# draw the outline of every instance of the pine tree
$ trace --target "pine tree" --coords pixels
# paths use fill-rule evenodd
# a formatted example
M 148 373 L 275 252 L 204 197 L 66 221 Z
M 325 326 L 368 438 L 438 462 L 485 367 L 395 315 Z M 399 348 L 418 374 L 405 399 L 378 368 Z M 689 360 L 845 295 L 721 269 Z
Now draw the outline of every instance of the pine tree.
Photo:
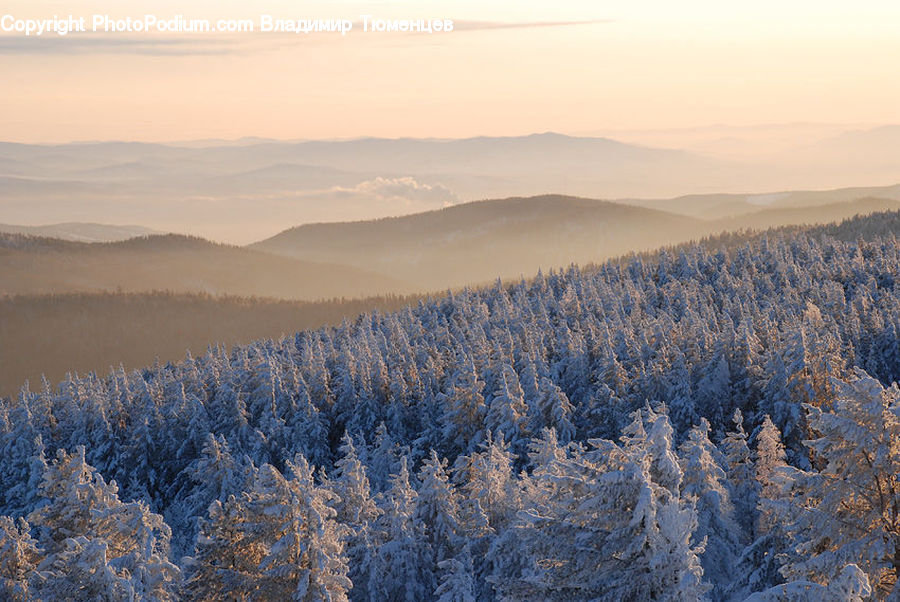
M 77 581 L 66 583 L 65 568 L 73 562 L 88 562 L 116 588 L 120 576 L 127 581 L 127 589 L 136 599 L 173 600 L 181 578 L 180 570 L 168 560 L 171 531 L 160 516 L 151 512 L 142 502 L 123 503 L 118 499 L 115 481 L 107 484 L 99 473 L 85 461 L 84 448 L 79 446 L 72 455 L 60 450 L 54 463 L 48 467 L 40 487 L 41 494 L 48 502 L 30 514 L 28 520 L 38 531 L 40 544 L 47 552 L 43 563 L 54 576 L 40 586 L 56 593 L 77 586 Z
M 499 531 L 505 528 L 514 517 L 520 506 L 520 502 L 512 469 L 514 458 L 502 436 L 495 440 L 488 431 L 487 439 L 479 451 L 467 456 L 460 456 L 454 464 L 454 476 L 466 498 L 477 503 L 479 509 L 484 512 L 488 519 L 490 528 Z
M 328 486 L 336 495 L 332 503 L 336 511 L 336 520 L 349 528 L 346 550 L 349 568 L 349 577 L 354 586 L 349 595 L 354 600 L 368 600 L 367 589 L 371 574 L 375 552 L 374 531 L 375 523 L 382 512 L 371 495 L 371 491 L 365 467 L 358 457 L 352 438 L 345 432 L 340 450 L 342 456 L 335 464 L 335 477 L 328 482 Z
M 869 599 L 873 592 L 866 574 L 856 565 L 850 564 L 843 569 L 838 577 L 826 585 L 806 580 L 799 580 L 776 586 L 748 597 L 744 602 L 782 602 L 817 601 L 864 602 Z
M 513 449 L 518 451 L 519 446 L 524 444 L 524 440 L 527 436 L 527 416 L 528 410 L 524 400 L 524 395 L 517 376 L 513 368 L 507 364 L 502 364 L 497 389 L 490 398 L 487 415 L 485 419 L 485 426 L 494 433 L 502 433 Z
M 380 541 L 377 550 L 376 562 L 368 587 L 371 598 L 388 602 L 415 602 L 429 599 L 435 589 L 432 561 L 432 553 L 427 543 L 424 525 L 416 519 L 417 494 L 410 484 L 406 456 L 401 459 L 400 471 L 391 477 L 391 487 L 385 492 L 383 511 L 378 524 Z
M 434 593 L 437 602 L 476 602 L 475 582 L 473 572 L 472 560 L 468 550 L 464 548 L 459 558 L 449 558 L 438 563 L 438 567 L 442 573 L 440 584 Z
M 200 519 L 196 546 L 193 556 L 185 559 L 188 576 L 182 594 L 185 600 L 200 602 L 211 602 L 231 598 L 237 601 L 249 600 L 261 579 L 259 565 L 267 551 L 266 543 L 250 537 L 244 532 L 245 510 L 233 495 L 223 502 L 215 499 L 209 507 L 208 518 Z
M 733 416 L 734 430 L 728 432 L 722 442 L 723 452 L 727 462 L 727 475 L 731 490 L 731 497 L 735 506 L 736 519 L 740 527 L 741 537 L 744 542 L 751 541 L 755 538 L 756 512 L 759 495 L 759 486 L 756 480 L 756 470 L 751 451 L 747 442 L 748 438 L 743 426 L 743 417 L 740 410 L 736 409 Z
M 754 484 L 746 488 L 755 491 L 757 502 L 755 511 L 756 521 L 752 528 L 754 539 L 744 549 L 736 564 L 735 577 L 728 590 L 736 597 L 765 590 L 783 582 L 782 567 L 789 542 L 783 529 L 791 499 L 782 491 L 790 482 L 788 474 L 789 468 L 786 462 L 786 453 L 778 430 L 767 414 L 755 435 L 756 449 L 753 455 L 755 467 Z M 738 441 L 737 450 L 741 449 Z
M 37 568 L 34 578 L 37 600 L 89 600 L 99 602 L 120 602 L 124 600 L 140 600 L 145 599 L 138 596 L 126 570 L 117 568 L 108 557 L 108 544 L 100 538 L 92 540 L 82 536 L 65 539 L 54 553 L 45 558 Z
M 888 389 L 859 369 L 851 380 L 834 382 L 837 395 L 831 411 L 807 405 L 810 426 L 818 436 L 807 443 L 823 464 L 821 472 L 797 472 L 792 493 L 797 498 L 792 507 L 798 508 L 788 529 L 796 544 L 796 554 L 792 555 L 785 572 L 790 577 L 801 577 L 824 583 L 836 577 L 846 564 L 857 564 L 866 574 L 878 597 L 888 595 L 900 576 L 900 448 L 896 445 L 900 437 L 900 389 L 895 385 Z
M 495 585 L 504 597 L 552 600 L 637 599 L 678 600 L 699 600 L 708 588 L 701 583 L 702 570 L 697 554 L 700 550 L 691 546 L 690 536 L 696 524 L 696 515 L 690 505 L 680 500 L 677 493 L 652 482 L 648 464 L 635 463 L 627 452 L 611 442 L 594 440 L 592 450 L 562 462 L 556 462 L 536 478 L 546 482 L 544 502 L 521 513 L 517 527 L 520 531 L 521 549 L 529 559 L 520 575 L 505 574 L 495 577 Z
M 36 541 L 31 537 L 29 524 L 23 519 L 16 521 L 7 516 L 1 516 L 0 521 L 0 599 L 12 602 L 27 602 L 33 598 L 33 593 L 29 581 L 42 557 Z
M 445 392 L 441 393 L 439 400 L 444 408 L 444 414 L 441 420 L 444 426 L 442 447 L 445 453 L 455 456 L 461 453 L 466 453 L 480 443 L 481 432 L 484 428 L 484 418 L 487 411 L 482 394 L 485 385 L 480 380 L 471 359 L 467 358 L 450 378 Z
M 559 439 L 566 444 L 574 438 L 575 430 L 572 420 L 574 408 L 565 393 L 548 378 L 543 377 L 540 381 L 534 416 L 531 423 L 531 432 L 536 433 L 540 432 L 542 428 L 551 428 L 555 430 Z
M 229 445 L 223 437 L 208 435 L 199 455 L 183 472 L 183 479 L 189 482 L 184 486 L 190 489 L 190 494 L 183 497 L 183 503 L 176 505 L 171 512 L 172 518 L 168 520 L 176 529 L 176 548 L 187 552 L 197 533 L 197 520 L 205 515 L 211 503 L 216 500 L 223 502 L 231 496 L 240 495 L 250 480 L 250 467 L 243 466 L 232 456 Z M 187 517 L 186 523 L 178 523 L 179 517 Z
M 704 546 L 705 550 L 700 558 L 705 579 L 714 586 L 712 597 L 717 600 L 724 599 L 725 590 L 734 577 L 734 566 L 739 552 L 739 539 L 738 526 L 734 519 L 734 509 L 727 486 L 725 472 L 715 459 L 715 448 L 709 438 L 709 422 L 701 418 L 700 425 L 692 428 L 679 449 L 683 474 L 681 492 L 687 499 L 696 499 L 697 526 L 692 535 L 692 543 L 695 547 Z
M 420 483 L 416 508 L 416 520 L 425 525 L 428 542 L 432 551 L 434 564 L 455 556 L 466 536 L 461 515 L 459 495 L 449 480 L 446 470 L 447 461 L 439 459 L 436 452 L 432 450 L 430 457 L 425 460 L 419 472 Z
M 779 523 L 779 503 L 782 498 L 781 492 L 782 484 L 780 473 L 787 465 L 785 449 L 781 441 L 780 433 L 769 417 L 765 416 L 756 438 L 755 462 L 756 466 L 756 480 L 760 487 L 757 530 L 758 534 L 765 534 L 776 528 Z
M 301 454 L 287 465 L 294 478 L 278 487 L 287 485 L 288 497 L 270 504 L 263 510 L 268 517 L 277 517 L 276 540 L 259 566 L 265 577 L 262 588 L 263 595 L 275 599 L 290 599 L 296 602 L 347 601 L 347 592 L 353 585 L 347 577 L 348 568 L 344 550 L 347 529 L 333 520 L 336 513 L 329 505 L 337 497 L 331 492 L 314 484 L 312 468 Z

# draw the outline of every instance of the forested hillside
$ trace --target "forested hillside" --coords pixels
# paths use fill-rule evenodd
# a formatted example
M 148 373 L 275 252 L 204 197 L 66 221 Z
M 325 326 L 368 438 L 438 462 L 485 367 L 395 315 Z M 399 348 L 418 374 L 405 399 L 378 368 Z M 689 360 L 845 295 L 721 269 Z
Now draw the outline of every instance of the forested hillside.
M 145 292 L 161 290 L 178 293 L 272 297 L 285 299 L 316 300 L 344 297 L 354 298 L 384 294 L 398 294 L 410 290 L 410 286 L 393 278 L 342 265 L 301 261 L 234 246 L 214 243 L 200 238 L 175 235 L 155 235 L 108 243 L 86 243 L 39 237 L 0 233 L 0 294 L 16 295 L 97 292 Z
M 417 301 L 420 297 L 404 296 L 369 297 L 358 299 L 334 299 L 318 302 L 158 292 L 116 293 L 0 296 L 0 396 L 15 395 L 26 380 L 38 384 L 44 376 L 53 383 L 62 380 L 68 372 L 105 374 L 113 366 L 123 365 L 128 371 L 158 361 L 163 364 L 182 360 L 188 352 L 203 353 L 209 346 L 243 344 L 262 338 L 278 337 L 301 330 L 339 324 L 364 312 L 397 310 Z
M 69 379 L 2 401 L 0 420 L 0 598 L 53 600 L 100 595 L 140 600 L 702 600 L 858 600 L 889 597 L 900 570 L 900 390 L 891 384 L 900 377 L 900 247 L 894 237 L 899 215 L 886 213 L 831 227 L 725 240 L 540 276 L 530 281 L 459 292 L 393 313 L 372 312 L 342 325 L 225 350 L 139 371 Z
M 785 197 L 783 202 L 762 205 L 736 201 L 737 194 L 687 199 L 648 202 L 646 208 L 618 202 L 553 195 L 478 201 L 413 215 L 360 222 L 308 224 L 289 229 L 248 247 L 304 261 L 344 265 L 379 274 L 388 274 L 416 287 L 412 290 L 431 291 L 490 282 L 498 277 L 518 279 L 543 271 L 604 260 L 624 254 L 650 250 L 724 232 L 781 227 L 789 225 L 826 224 L 855 216 L 900 209 L 900 200 L 868 197 L 864 188 L 816 193 L 779 193 L 758 196 Z M 697 203 L 693 218 L 678 213 Z M 732 214 L 738 204 L 751 209 Z M 721 210 L 728 217 L 715 219 Z M 819 198 L 822 204 L 809 205 Z
M 345 265 L 375 273 L 388 274 L 415 285 L 418 290 L 429 291 L 489 282 L 498 277 L 513 278 L 530 277 L 540 269 L 565 267 L 574 263 L 602 260 L 625 253 L 658 248 L 662 245 L 686 241 L 711 231 L 705 222 L 657 209 L 649 209 L 605 201 L 557 195 L 545 195 L 525 198 L 511 198 L 472 202 L 418 214 L 360 222 L 309 224 L 292 228 L 253 245 L 252 249 L 305 261 Z

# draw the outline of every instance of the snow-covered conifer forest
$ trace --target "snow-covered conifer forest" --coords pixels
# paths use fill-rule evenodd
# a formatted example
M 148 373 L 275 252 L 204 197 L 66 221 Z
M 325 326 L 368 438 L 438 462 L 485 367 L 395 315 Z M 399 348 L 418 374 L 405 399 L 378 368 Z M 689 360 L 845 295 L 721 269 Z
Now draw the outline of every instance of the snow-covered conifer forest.
M 836 226 L 725 237 L 604 264 L 456 293 L 394 313 L 370 313 L 333 328 L 188 357 L 180 363 L 39 383 L 0 403 L 0 568 L 0 600 L 348 600 L 465 602 L 494 600 L 731 601 L 900 599 L 900 415 L 900 353 L 900 214 L 881 214 Z

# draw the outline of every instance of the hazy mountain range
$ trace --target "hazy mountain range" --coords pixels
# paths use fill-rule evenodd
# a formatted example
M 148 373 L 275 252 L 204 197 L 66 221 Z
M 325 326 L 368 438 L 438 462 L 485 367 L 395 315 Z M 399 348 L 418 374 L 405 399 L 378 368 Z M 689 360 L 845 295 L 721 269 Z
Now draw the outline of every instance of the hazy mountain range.
M 399 292 L 412 287 L 396 279 L 347 266 L 307 262 L 179 235 L 150 236 L 112 243 L 83 243 L 44 238 L 28 238 L 17 235 L 0 235 L 0 294 L 33 294 L 118 291 L 125 292 L 161 291 L 315 300 L 342 297 L 356 297 Z
M 21 226 L 5 224 L 0 224 L 0 233 L 17 234 L 58 239 L 62 240 L 93 243 L 94 242 L 113 242 L 122 241 L 137 237 L 158 234 L 162 234 L 162 232 L 141 226 L 127 225 L 120 226 L 92 223 L 64 223 L 42 226 Z
M 639 206 L 665 210 L 709 221 L 746 216 L 772 210 L 807 209 L 814 207 L 832 205 L 839 207 L 846 203 L 858 201 L 862 199 L 882 199 L 886 201 L 900 201 L 900 184 L 876 187 L 856 187 L 827 190 L 809 190 L 772 192 L 753 194 L 721 194 L 689 195 L 672 199 L 652 200 L 624 200 L 620 202 Z M 795 214 L 818 223 L 815 210 Z
M 118 242 L 96 244 L 0 233 L 0 294 L 44 294 L 51 293 L 166 290 L 174 292 L 267 297 L 302 300 L 429 292 L 504 279 L 527 278 L 538 271 L 600 261 L 618 255 L 648 250 L 725 231 L 759 229 L 783 225 L 824 223 L 857 215 L 900 208 L 900 187 L 776 193 L 765 195 L 707 195 L 660 201 L 640 201 L 644 206 L 557 195 L 525 197 L 466 203 L 406 216 L 354 222 L 300 225 L 243 248 L 180 235 L 151 235 Z M 67 232 L 90 232 L 97 240 L 116 238 L 129 230 L 116 227 L 67 225 Z M 682 213 L 662 210 L 678 207 Z
M 746 191 L 749 198 L 770 191 L 849 186 L 864 182 L 888 186 L 900 182 L 900 127 L 890 126 L 869 130 L 804 129 L 802 136 L 774 126 L 761 132 L 722 132 L 712 145 L 693 144 L 687 137 L 656 137 L 661 144 L 684 142 L 683 149 L 624 143 L 607 138 L 546 134 L 501 138 L 484 137 L 458 140 L 422 139 L 364 139 L 329 141 L 209 141 L 191 144 L 155 144 L 110 142 L 67 144 L 53 146 L 0 143 L 0 213 L 4 222 L 27 224 L 70 222 L 136 223 L 156 230 L 182 232 L 245 245 L 299 224 L 361 220 L 411 214 L 482 199 L 552 193 L 603 199 L 664 199 L 736 191 Z M 763 146 L 763 140 L 775 140 L 770 153 L 742 151 Z M 665 211 L 686 212 L 681 206 L 664 206 Z M 779 131 L 794 143 L 779 141 Z M 723 210 L 717 217 L 733 215 Z
M 90 243 L 16 234 L 0 234 L 0 337 L 15 354 L 0 354 L 0 395 L 13 395 L 27 377 L 34 383 L 44 374 L 56 381 L 70 369 L 103 371 L 120 361 L 129 367 L 182 358 L 187 348 L 200 353 L 208 344 L 242 342 L 330 323 L 376 308 L 396 309 L 416 301 L 416 297 L 370 297 L 436 290 L 532 276 L 539 270 L 600 261 L 614 255 L 649 249 L 722 231 L 790 224 L 828 222 L 861 213 L 900 208 L 900 201 L 871 195 L 897 195 L 894 189 L 856 189 L 815 193 L 781 193 L 755 197 L 724 195 L 648 203 L 654 207 L 678 206 L 694 216 L 676 214 L 659 209 L 564 196 L 545 196 L 470 203 L 398 218 L 295 227 L 245 248 L 179 235 L 143 235 L 143 228 L 72 224 L 35 230 L 98 240 L 113 239 L 132 233 L 140 237 L 112 243 Z M 298 301 L 334 297 L 360 299 L 311 304 Z M 717 219 L 700 219 L 704 215 L 732 215 Z

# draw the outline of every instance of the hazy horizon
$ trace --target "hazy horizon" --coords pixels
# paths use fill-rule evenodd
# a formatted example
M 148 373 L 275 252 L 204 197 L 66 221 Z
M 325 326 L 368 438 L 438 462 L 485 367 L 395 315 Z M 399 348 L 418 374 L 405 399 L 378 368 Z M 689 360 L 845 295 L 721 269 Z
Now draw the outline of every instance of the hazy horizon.
M 799 123 L 653 130 L 626 130 L 582 136 L 546 132 L 510 137 L 459 137 L 455 138 L 373 137 L 314 140 L 280 140 L 251 137 L 234 140 L 187 140 L 167 143 L 81 142 L 49 146 L 16 143 L 0 145 L 0 223 L 35 226 L 73 222 L 138 225 L 158 230 L 196 235 L 222 242 L 248 244 L 302 224 L 355 221 L 407 215 L 485 199 L 553 194 L 638 203 L 696 195 L 721 194 L 755 196 L 787 192 L 887 186 L 900 183 L 900 165 L 895 150 L 900 144 L 900 125 L 868 127 Z M 684 214 L 676 201 L 659 208 Z
M 425 134 L 421 135 L 380 135 L 364 132 L 351 135 L 311 137 L 263 136 L 250 132 L 229 137 L 161 138 L 146 137 L 126 138 L 63 138 L 41 141 L 34 141 L 9 137 L 0 138 L 0 143 L 40 146 L 84 145 L 108 143 L 132 143 L 171 146 L 195 145 L 199 148 L 223 144 L 246 145 L 258 143 L 346 142 L 371 139 L 403 140 L 455 141 L 482 138 L 517 138 L 553 134 L 576 138 L 605 138 L 630 144 L 680 150 L 691 146 L 693 140 L 724 131 L 748 133 L 758 137 L 768 132 L 787 144 L 816 137 L 815 132 L 869 131 L 883 128 L 900 126 L 899 118 L 897 122 L 861 122 L 855 123 L 794 121 L 741 124 L 705 122 L 674 127 L 623 128 L 557 130 L 534 128 L 525 128 L 497 134 L 477 134 L 454 136 Z M 679 140 L 683 141 L 665 144 L 646 142 L 640 140 Z M 774 130 L 797 130 L 785 138 L 784 134 L 775 134 Z
M 3 10 L 19 19 L 102 13 L 118 17 L 148 14 L 194 18 L 256 18 L 264 12 L 279 18 L 345 18 L 358 21 L 363 13 L 382 18 L 439 18 L 455 20 L 456 30 L 445 34 L 373 34 L 354 30 L 350 35 L 188 34 L 69 34 L 26 38 L 12 33 L 0 34 L 0 74 L 13 85 L 0 98 L 0 128 L 5 138 L 29 142 L 96 139 L 153 140 L 259 137 L 318 139 L 364 136 L 455 137 L 513 135 L 533 131 L 587 132 L 622 129 L 686 128 L 712 124 L 794 123 L 900 123 L 900 83 L 883 75 L 891 72 L 900 46 L 893 24 L 900 20 L 900 5 L 882 0 L 855 3 L 799 1 L 787 6 L 773 0 L 738 6 L 695 0 L 674 4 L 658 0 L 602 5 L 584 0 L 566 0 L 549 5 L 502 0 L 487 5 L 473 0 L 308 2 L 300 6 L 286 0 L 269 0 L 249 6 L 240 1 L 132 2 L 126 7 L 108 0 L 72 4 L 54 1 L 10 0 Z

